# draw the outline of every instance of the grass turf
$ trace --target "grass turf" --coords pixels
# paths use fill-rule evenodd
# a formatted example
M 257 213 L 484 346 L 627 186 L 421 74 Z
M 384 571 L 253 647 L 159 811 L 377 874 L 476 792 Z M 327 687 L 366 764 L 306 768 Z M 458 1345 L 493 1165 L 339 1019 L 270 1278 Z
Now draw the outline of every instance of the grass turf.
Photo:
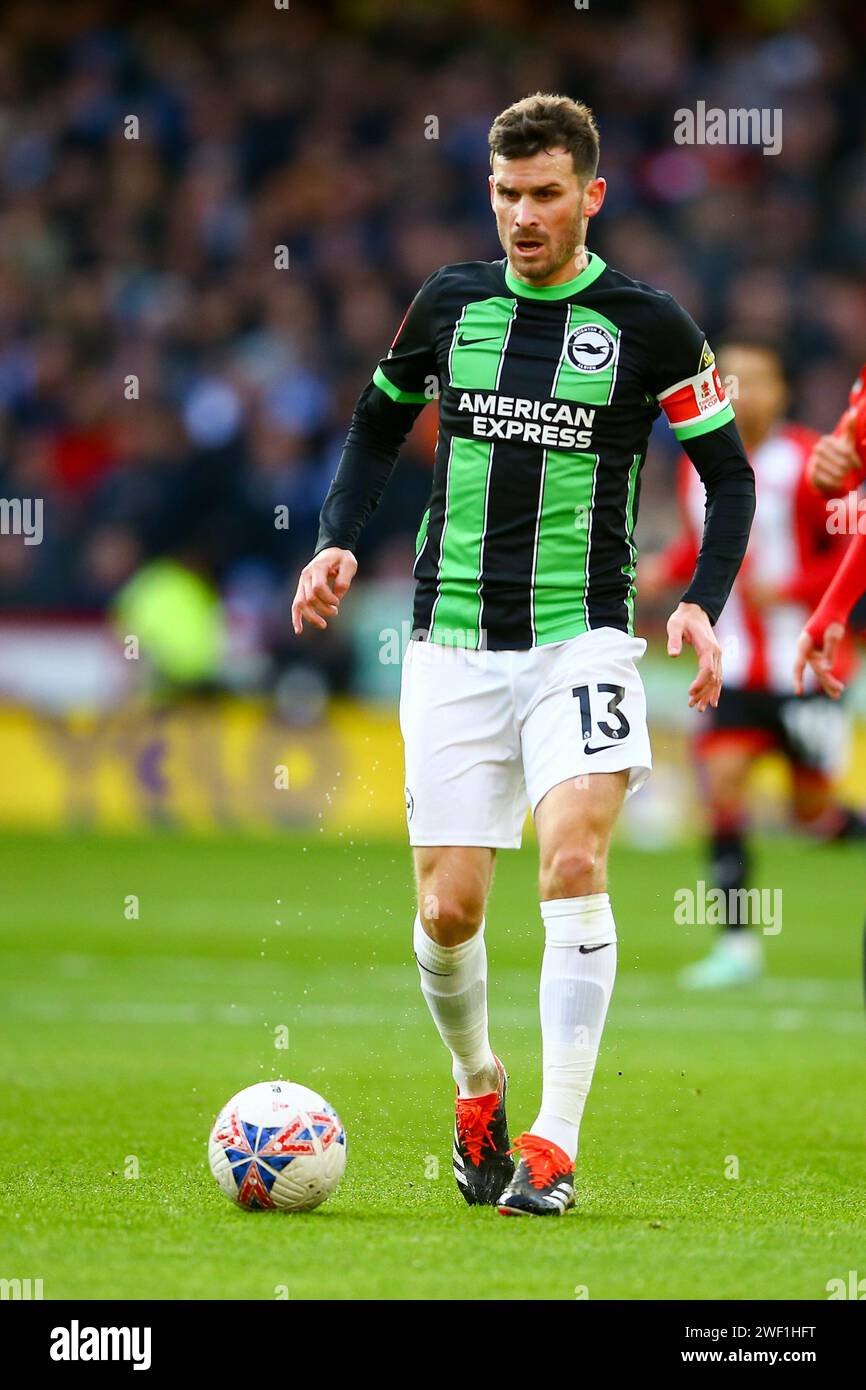
M 771 970 L 764 984 L 712 998 L 683 995 L 672 982 L 676 968 L 705 949 L 711 930 L 673 925 L 673 892 L 704 874 L 697 852 L 613 852 L 610 878 L 621 943 L 619 976 L 583 1130 L 577 1211 L 562 1221 L 504 1221 L 491 1209 L 466 1209 L 449 1172 L 452 1090 L 447 1059 L 420 1000 L 408 942 L 413 912 L 408 854 L 403 845 L 337 841 L 6 837 L 0 845 L 2 969 L 0 1027 L 7 1142 L 0 1153 L 2 1278 L 43 1278 L 45 1298 L 458 1299 L 826 1298 L 827 1280 L 866 1270 L 864 1039 L 860 951 L 865 890 L 860 851 L 765 840 L 760 847 L 758 882 L 783 889 L 783 931 L 765 939 Z M 326 1094 L 348 1126 L 350 1163 L 339 1191 L 322 1209 L 305 1216 L 242 1213 L 220 1195 L 206 1165 L 206 1138 L 217 1108 L 239 1088 L 276 1075 L 299 1080 Z M 532 1121 L 540 1089 L 536 994 L 542 939 L 536 904 L 534 850 L 500 855 L 489 915 L 492 1040 L 509 1067 L 512 1134 Z M 289 1027 L 289 1050 L 274 1047 L 279 1026 Z M 130 894 L 139 896 L 139 917 L 124 916 Z

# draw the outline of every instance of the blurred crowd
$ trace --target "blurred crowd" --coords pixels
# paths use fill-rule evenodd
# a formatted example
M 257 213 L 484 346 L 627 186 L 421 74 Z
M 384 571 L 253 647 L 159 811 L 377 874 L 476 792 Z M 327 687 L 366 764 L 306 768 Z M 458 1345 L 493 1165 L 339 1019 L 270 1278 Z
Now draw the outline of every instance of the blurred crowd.
M 487 130 L 499 109 L 533 90 L 561 91 L 588 101 L 599 119 L 608 199 L 590 242 L 614 266 L 674 293 L 710 335 L 745 327 L 779 342 L 793 375 L 795 416 L 818 428 L 832 427 L 866 351 L 866 9 L 782 0 L 703 7 L 677 2 L 534 6 L 526 0 L 351 3 L 112 4 L 16 2 L 0 15 L 0 496 L 44 498 L 44 539 L 39 546 L 0 536 L 0 610 L 103 613 L 148 566 L 171 563 L 212 586 L 256 646 L 291 661 L 287 599 L 315 541 L 318 509 L 338 461 L 351 410 L 422 279 L 443 262 L 500 257 L 487 191 Z M 416 529 L 426 501 L 436 426 L 432 407 L 419 420 L 381 507 L 358 548 L 363 578 L 391 582 L 410 575 Z M 675 144 L 674 112 L 702 100 L 710 107 L 767 107 L 783 111 L 782 150 Z M 647 469 L 639 534 L 653 542 L 669 535 L 673 441 L 659 431 Z M 327 649 L 335 687 L 351 677 L 333 642 Z

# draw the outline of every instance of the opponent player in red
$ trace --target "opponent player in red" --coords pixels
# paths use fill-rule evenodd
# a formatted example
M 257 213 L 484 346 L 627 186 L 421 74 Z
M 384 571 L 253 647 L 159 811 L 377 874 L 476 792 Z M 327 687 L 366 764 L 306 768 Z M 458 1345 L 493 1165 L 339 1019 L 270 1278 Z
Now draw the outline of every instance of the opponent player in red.
M 797 695 L 803 694 L 805 670 L 808 664 L 827 696 L 839 700 L 844 687 L 835 670 L 839 645 L 843 641 L 852 608 L 866 592 L 866 522 L 861 522 L 866 513 L 861 503 L 856 510 L 857 532 L 838 571 L 799 637 L 793 675 Z M 866 368 L 865 364 L 851 390 L 848 409 L 844 412 L 832 434 L 821 438 L 809 460 L 809 471 L 813 484 L 827 491 L 845 487 L 855 491 L 866 476 Z M 866 940 L 864 936 L 864 991 L 866 987 Z
M 844 639 L 849 616 L 856 602 L 866 591 L 866 506 L 855 512 L 858 520 L 857 533 L 840 567 L 799 637 L 794 668 L 794 686 L 798 695 L 803 695 L 806 666 L 810 667 L 825 693 L 835 700 L 839 698 L 845 686 L 836 672 L 839 648 Z M 809 475 L 813 483 L 825 491 L 846 491 L 856 489 L 866 476 L 866 369 L 866 364 L 852 387 L 848 405 L 832 435 L 821 437 L 809 459 Z
M 749 779 L 756 757 L 774 749 L 784 756 L 790 768 L 794 819 L 813 833 L 830 839 L 864 833 L 861 819 L 835 801 L 832 781 L 844 747 L 845 715 L 832 707 L 811 675 L 804 686 L 805 701 L 796 699 L 790 668 L 790 650 L 806 616 L 836 572 L 849 538 L 828 531 L 826 500 L 811 483 L 807 467 L 821 440 L 814 432 L 784 419 L 788 396 L 782 361 L 772 346 L 746 339 L 730 343 L 718 353 L 721 376 L 736 382 L 738 423 L 756 476 L 757 513 L 747 554 L 716 632 L 723 651 L 726 681 L 718 706 L 695 739 L 695 750 L 707 812 L 712 879 L 726 895 L 726 922 L 709 956 L 686 968 L 681 983 L 692 989 L 720 988 L 749 982 L 762 972 L 761 940 L 743 912 L 750 873 L 747 821 Z M 651 557 L 640 576 L 641 593 L 678 583 L 693 565 L 699 542 L 703 494 L 680 465 L 679 490 L 683 532 L 661 556 Z M 840 638 L 834 649 L 833 680 L 843 680 L 854 666 L 851 643 Z M 843 462 L 850 471 L 851 457 L 844 444 L 822 451 L 840 476 Z

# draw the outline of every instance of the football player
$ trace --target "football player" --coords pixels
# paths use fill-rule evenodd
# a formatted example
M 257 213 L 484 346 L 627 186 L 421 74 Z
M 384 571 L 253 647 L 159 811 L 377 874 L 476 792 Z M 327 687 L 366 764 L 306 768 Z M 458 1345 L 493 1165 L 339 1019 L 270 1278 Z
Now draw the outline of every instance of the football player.
M 573 1205 L 578 1135 L 614 982 L 618 937 L 605 874 L 611 834 L 623 802 L 650 775 L 651 757 L 639 661 L 647 644 L 634 632 L 635 527 L 649 428 L 663 410 L 707 490 L 706 520 L 695 570 L 668 624 L 668 653 L 693 646 L 699 664 L 688 702 L 701 712 L 717 705 L 722 680 L 716 624 L 743 558 L 754 509 L 754 479 L 705 336 L 673 297 L 629 278 L 586 247 L 587 226 L 604 204 L 597 127 L 587 107 L 566 97 L 535 93 L 501 112 L 490 129 L 490 199 L 505 256 L 498 260 L 443 265 L 426 279 L 358 402 L 338 470 L 323 507 L 316 555 L 301 573 L 293 606 L 293 626 L 325 627 L 337 614 L 358 567 L 352 550 L 394 467 L 401 443 L 424 404 L 438 396 L 439 428 L 431 495 L 418 532 L 414 632 L 404 658 L 399 714 L 405 747 L 407 819 L 419 892 L 413 940 L 424 998 L 451 1059 L 457 1090 L 453 1166 L 466 1202 L 496 1205 L 504 1215 L 560 1215 Z M 497 851 L 519 847 L 527 808 L 533 813 L 538 838 L 540 907 L 545 942 L 540 985 L 542 1081 L 539 1113 L 511 1146 L 506 1118 L 506 1073 L 488 1038 L 486 906 Z
M 736 382 L 738 426 L 756 476 L 757 509 L 747 554 L 716 632 L 725 656 L 725 690 L 695 738 L 695 754 L 708 825 L 708 849 L 713 885 L 724 893 L 727 912 L 711 954 L 685 969 L 680 982 L 689 989 L 714 989 L 747 983 L 762 974 L 761 936 L 749 920 L 751 861 L 748 831 L 748 792 L 755 760 L 766 751 L 780 752 L 790 768 L 794 820 L 814 835 L 829 839 L 863 835 L 865 827 L 858 814 L 836 802 L 833 783 L 845 748 L 846 721 L 810 676 L 803 700 L 796 699 L 791 673 L 791 647 L 808 614 L 836 571 L 849 540 L 828 530 L 825 498 L 812 486 L 809 465 L 819 436 L 785 417 L 789 395 L 780 353 L 772 345 L 744 336 L 719 348 L 719 366 L 725 382 Z M 691 573 L 699 547 L 704 498 L 687 458 L 682 457 L 677 479 L 683 532 L 665 551 L 641 564 L 641 594 L 651 594 Z M 846 677 L 854 665 L 850 642 L 844 641 L 836 651 L 836 673 Z

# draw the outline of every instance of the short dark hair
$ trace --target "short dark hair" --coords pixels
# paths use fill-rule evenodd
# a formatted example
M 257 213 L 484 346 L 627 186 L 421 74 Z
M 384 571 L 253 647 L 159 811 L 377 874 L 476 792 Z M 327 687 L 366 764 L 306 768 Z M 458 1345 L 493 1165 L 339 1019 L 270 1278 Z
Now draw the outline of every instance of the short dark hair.
M 726 352 L 741 349 L 762 354 L 766 358 L 772 359 L 783 381 L 790 387 L 793 365 L 790 355 L 782 341 L 774 334 L 747 325 L 742 328 L 733 327 L 714 340 L 713 345 L 716 357 Z
M 599 159 L 599 134 L 592 111 L 584 104 L 565 96 L 538 92 L 514 103 L 496 117 L 488 136 L 491 166 L 496 155 L 508 160 L 533 156 L 540 151 L 562 147 L 571 153 L 575 172 L 582 184 L 596 176 Z

